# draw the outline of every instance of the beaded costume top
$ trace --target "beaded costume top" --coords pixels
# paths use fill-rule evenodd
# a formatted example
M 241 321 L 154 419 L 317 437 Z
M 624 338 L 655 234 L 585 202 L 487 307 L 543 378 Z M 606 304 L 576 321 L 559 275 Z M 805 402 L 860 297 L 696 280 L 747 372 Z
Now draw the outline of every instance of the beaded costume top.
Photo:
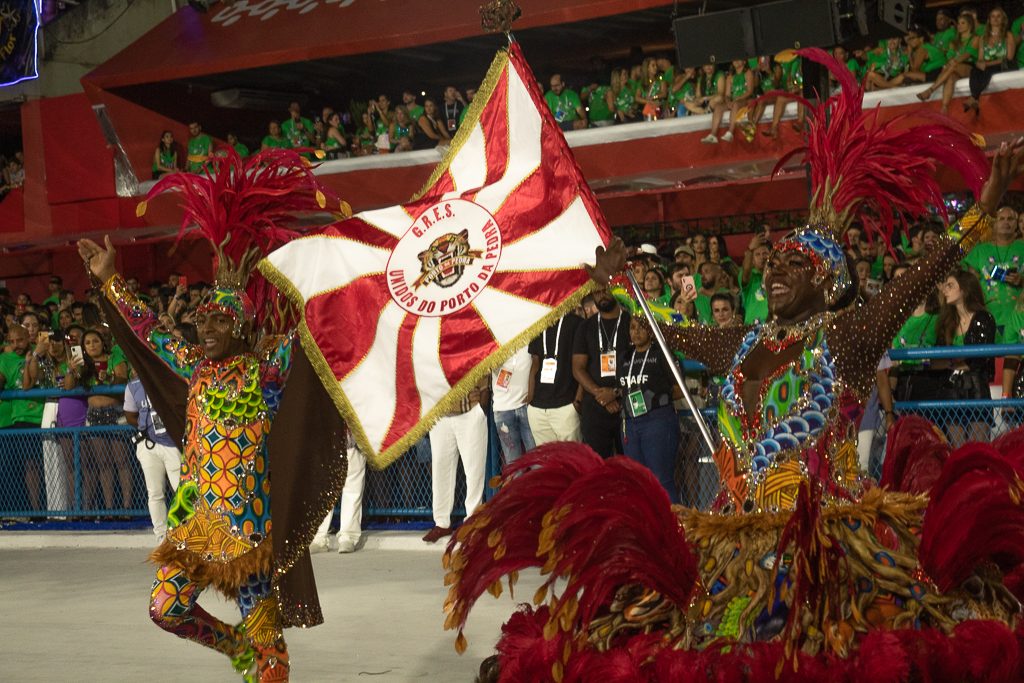
M 672 348 L 707 365 L 711 372 L 724 377 L 718 419 L 723 442 L 714 457 L 720 474 L 721 493 L 718 504 L 723 512 L 770 512 L 794 509 L 800 483 L 813 475 L 825 485 L 825 502 L 858 499 L 862 491 L 851 418 L 859 400 L 867 396 L 874 382 L 877 363 L 906 319 L 932 286 L 962 258 L 964 252 L 986 233 L 991 220 L 975 207 L 960 220 L 931 252 L 866 304 L 813 316 L 796 333 L 802 350 L 794 361 L 782 364 L 760 383 L 758 406 L 749 412 L 741 397 L 746 357 L 758 344 L 772 344 L 771 324 L 729 328 L 663 326 L 666 338 Z
M 128 291 L 122 278 L 117 275 L 104 286 L 108 299 L 116 305 L 137 336 L 170 368 L 189 381 L 185 437 L 180 484 L 169 512 L 169 537 L 179 550 L 187 551 L 207 562 L 223 562 L 232 560 L 264 543 L 271 531 L 270 506 L 270 482 L 267 472 L 266 440 L 288 372 L 291 347 L 290 340 L 280 344 L 265 361 L 248 352 L 219 361 L 207 360 L 200 348 L 160 331 L 155 313 Z

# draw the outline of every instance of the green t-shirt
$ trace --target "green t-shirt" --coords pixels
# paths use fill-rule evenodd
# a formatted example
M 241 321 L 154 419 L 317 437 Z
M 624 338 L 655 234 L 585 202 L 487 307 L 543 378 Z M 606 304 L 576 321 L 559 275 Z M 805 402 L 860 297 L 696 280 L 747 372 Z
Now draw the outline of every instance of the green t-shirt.
M 550 89 L 545 95 L 545 99 L 557 122 L 572 122 L 578 119 L 577 110 L 582 108 L 582 103 L 577 93 L 571 89 L 565 88 L 560 95 L 555 95 Z
M 892 343 L 892 349 L 925 348 L 935 346 L 937 342 L 937 318 L 935 314 L 924 313 L 916 316 L 912 316 L 903 324 Z M 900 361 L 905 366 L 920 365 L 922 361 Z
M 1018 40 L 1016 55 L 1018 65 L 1024 68 L 1024 50 L 1020 44 L 1020 40 L 1024 32 L 1024 15 L 1015 20 L 1011 26 L 1011 32 Z
M 108 360 L 108 366 L 109 372 L 112 378 L 115 368 L 122 363 L 128 364 L 128 360 L 121 347 L 115 344 L 112 348 Z M 126 376 L 130 376 L 131 370 L 130 365 L 128 365 Z
M 957 32 L 954 24 L 943 31 L 934 34 L 930 45 L 932 45 L 943 53 L 948 53 L 949 50 L 952 43 L 956 38 Z
M 249 148 L 243 143 L 239 142 L 234 145 L 234 150 L 240 157 L 245 158 L 249 156 L 250 152 Z
M 678 108 L 682 102 L 688 101 L 692 101 L 696 99 L 696 86 L 695 82 L 691 80 L 683 83 L 678 90 L 671 91 L 669 95 L 669 104 L 674 108 Z
M 424 114 L 424 107 L 418 104 L 408 108 L 408 112 L 410 119 L 414 122 L 418 122 L 419 118 Z
M 166 168 L 174 168 L 176 165 L 176 150 L 165 150 L 162 145 L 159 148 L 158 156 L 160 165 Z M 155 173 L 160 172 L 158 165 L 154 163 L 151 170 Z
M 768 318 L 768 307 L 766 294 L 763 287 L 763 273 L 752 269 L 750 275 L 749 282 L 741 283 L 741 288 L 744 311 L 744 323 L 748 325 L 758 322 L 765 322 Z
M 294 120 L 290 118 L 281 124 L 281 129 L 284 137 L 288 139 L 291 147 L 308 147 L 314 129 L 311 121 L 304 117 L 300 117 L 300 121 L 303 129 L 299 129 Z
M 706 295 L 698 293 L 694 303 L 697 316 L 699 323 L 707 325 L 715 325 L 711 307 L 710 297 Z
M 212 151 L 212 139 L 204 133 L 201 133 L 197 136 L 189 139 L 188 144 L 188 172 L 197 173 L 201 172 Z
M 266 147 L 271 148 L 289 149 L 291 146 L 289 140 L 285 137 L 276 138 L 268 134 L 262 139 L 261 144 Z
M 610 90 L 610 86 L 604 85 L 599 85 L 589 94 L 589 119 L 595 122 L 612 120 L 614 116 L 606 101 L 606 95 Z
M 927 57 L 921 66 L 922 72 L 929 73 L 941 69 L 945 64 L 947 60 L 946 49 L 940 48 L 938 45 L 925 43 L 923 47 L 927 53 Z
M 31 423 L 35 425 L 42 424 L 43 403 L 38 401 L 18 400 L 11 401 L 0 401 L 0 406 L 7 406 L 7 410 L 0 412 L 0 427 L 8 427 L 16 423 Z M 3 389 L 8 390 L 22 390 L 22 374 L 25 362 L 25 358 L 13 352 L 0 353 L 0 371 L 6 380 Z
M 997 338 L 997 343 L 1006 344 L 1020 344 L 1024 343 L 1024 311 L 1016 307 L 1010 314 L 1002 331 Z
M 1016 305 L 1021 288 L 1011 286 L 1000 279 L 992 279 L 993 268 L 1021 271 L 1024 262 L 1024 240 L 1015 240 L 1011 244 L 1001 247 L 987 241 L 976 245 L 962 261 L 978 274 L 984 294 L 986 307 L 995 319 L 997 329 L 1005 326 Z

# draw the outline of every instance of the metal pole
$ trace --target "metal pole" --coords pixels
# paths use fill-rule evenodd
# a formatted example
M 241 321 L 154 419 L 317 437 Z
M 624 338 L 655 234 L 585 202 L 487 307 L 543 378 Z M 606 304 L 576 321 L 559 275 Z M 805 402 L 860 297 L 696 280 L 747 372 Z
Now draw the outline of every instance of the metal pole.
M 626 268 L 625 274 L 631 285 L 642 310 L 653 332 L 655 338 L 667 362 L 688 406 L 711 453 L 715 452 L 716 446 L 710 431 L 700 411 L 696 406 L 687 388 L 683 377 L 671 350 L 670 350 L 659 326 L 655 320 L 645 297 L 644 292 L 638 283 L 631 269 Z

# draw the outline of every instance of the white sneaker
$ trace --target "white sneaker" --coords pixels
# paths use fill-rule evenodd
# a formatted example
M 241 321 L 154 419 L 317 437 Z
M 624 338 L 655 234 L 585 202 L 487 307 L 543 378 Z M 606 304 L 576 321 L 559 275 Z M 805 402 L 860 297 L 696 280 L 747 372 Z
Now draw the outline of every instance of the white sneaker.
M 714 133 L 711 133 L 706 136 L 700 140 L 702 143 L 711 144 L 717 144 L 719 141 Z
M 316 538 L 311 542 L 309 552 L 313 554 L 328 552 L 331 550 L 329 537 L 322 538 Z
M 356 542 L 346 538 L 339 538 L 337 542 L 338 544 L 338 554 L 345 554 L 354 552 L 356 549 Z
M 731 131 L 728 131 L 720 137 L 723 142 L 732 142 L 733 140 L 733 132 Z

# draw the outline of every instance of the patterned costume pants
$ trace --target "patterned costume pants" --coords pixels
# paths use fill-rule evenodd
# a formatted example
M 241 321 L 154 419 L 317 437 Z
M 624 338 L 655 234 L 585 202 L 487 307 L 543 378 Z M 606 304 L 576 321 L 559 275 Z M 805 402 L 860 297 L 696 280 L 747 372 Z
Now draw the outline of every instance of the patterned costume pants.
M 237 601 L 243 621 L 237 626 L 227 624 L 214 617 L 196 604 L 202 589 L 176 564 L 159 567 L 152 589 L 149 608 L 151 620 L 164 630 L 227 655 L 240 673 L 253 672 L 246 680 L 265 682 L 288 681 L 288 654 L 282 631 L 276 598 L 272 592 L 269 575 L 253 575 L 239 590 Z

